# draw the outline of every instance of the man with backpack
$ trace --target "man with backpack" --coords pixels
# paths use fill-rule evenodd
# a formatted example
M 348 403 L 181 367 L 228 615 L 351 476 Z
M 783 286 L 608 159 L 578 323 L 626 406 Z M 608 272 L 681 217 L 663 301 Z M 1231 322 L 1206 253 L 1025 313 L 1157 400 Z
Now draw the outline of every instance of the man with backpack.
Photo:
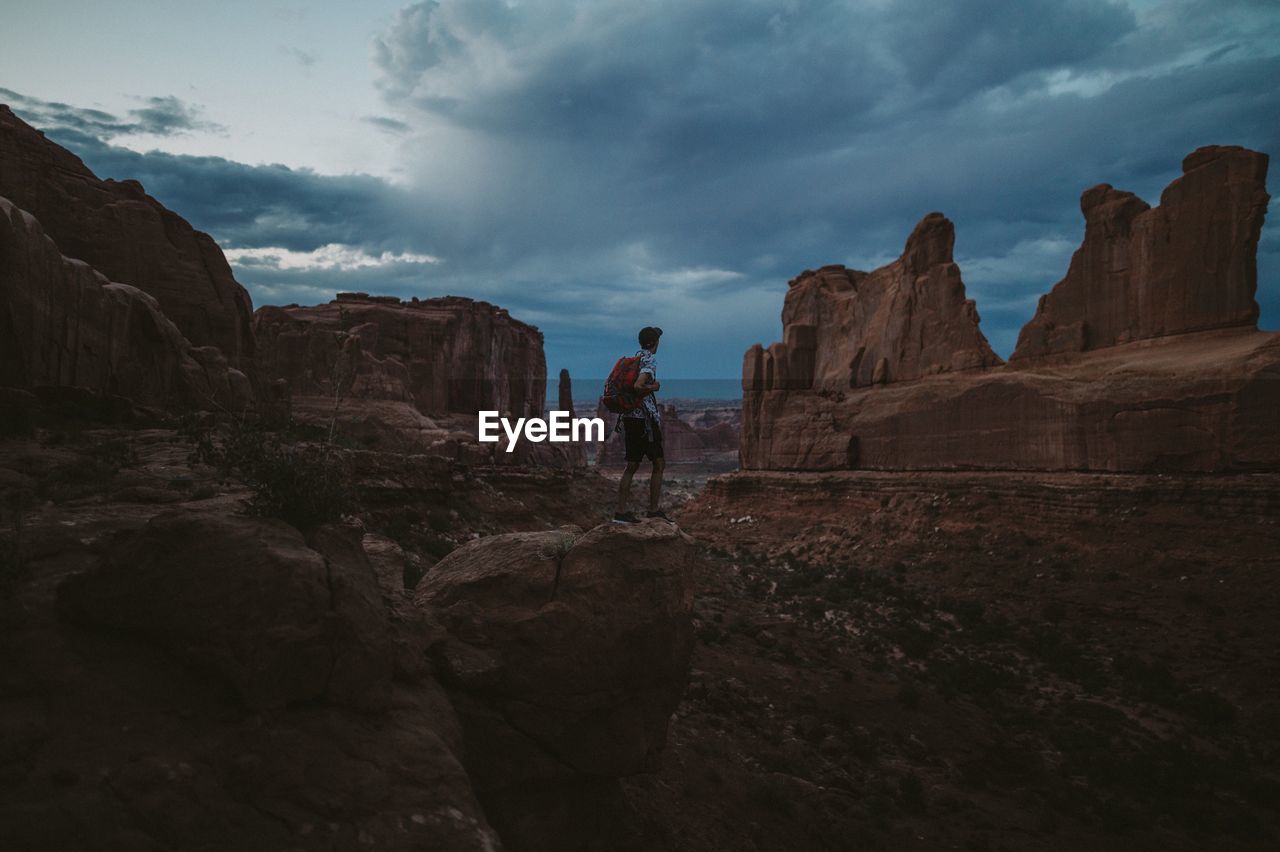
M 624 433 L 626 466 L 619 485 L 617 505 L 613 520 L 619 523 L 635 523 L 640 519 L 627 509 L 633 477 L 645 457 L 652 461 L 647 517 L 671 521 L 659 508 L 665 462 L 663 453 L 661 417 L 654 394 L 661 387 L 656 377 L 656 353 L 662 333 L 660 328 L 646 327 L 640 330 L 638 337 L 640 349 L 633 357 L 619 359 L 606 383 L 603 400 L 606 407 L 620 414 L 619 425 Z

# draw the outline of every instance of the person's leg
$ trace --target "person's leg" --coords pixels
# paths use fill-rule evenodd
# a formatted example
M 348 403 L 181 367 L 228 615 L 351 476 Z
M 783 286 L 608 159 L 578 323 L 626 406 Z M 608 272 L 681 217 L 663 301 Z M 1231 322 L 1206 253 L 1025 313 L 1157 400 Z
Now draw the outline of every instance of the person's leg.
M 653 461 L 652 473 L 650 481 L 649 512 L 658 512 L 662 486 L 663 472 L 665 468 L 665 462 L 664 458 L 660 457 Z
M 619 486 L 616 513 L 621 514 L 626 512 L 629 499 L 631 486 L 633 477 L 639 466 L 639 462 L 628 462 L 620 481 Z

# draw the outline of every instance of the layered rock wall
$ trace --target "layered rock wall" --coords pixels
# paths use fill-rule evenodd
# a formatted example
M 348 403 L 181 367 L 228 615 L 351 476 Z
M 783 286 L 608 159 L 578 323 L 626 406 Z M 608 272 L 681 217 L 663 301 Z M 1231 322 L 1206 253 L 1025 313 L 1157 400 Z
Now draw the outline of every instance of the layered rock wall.
M 899 259 L 870 273 L 833 266 L 805 272 L 790 282 L 782 314 L 784 340 L 768 347 L 754 346 L 746 353 L 743 376 L 744 390 L 843 390 L 949 372 L 993 366 L 1002 363 L 981 333 L 974 301 L 967 299 L 958 266 L 953 262 L 954 226 L 940 213 L 930 213 L 915 227 Z
M 757 345 L 745 354 L 741 466 L 756 470 L 939 469 L 1158 471 L 1266 470 L 1280 468 L 1280 434 L 1273 415 L 1280 407 L 1280 336 L 1257 331 L 1255 250 L 1266 204 L 1266 156 L 1241 148 L 1202 148 L 1184 160 L 1184 175 L 1167 188 L 1157 209 L 1104 185 L 1083 194 L 1087 236 L 1066 277 L 1041 302 L 1008 366 L 990 354 L 950 257 L 950 223 L 931 213 L 916 227 L 900 260 L 871 274 L 829 267 L 793 280 L 783 312 L 785 342 L 764 349 Z
M 1155 337 L 1228 327 L 1256 328 L 1259 311 L 1256 301 L 1256 250 L 1269 199 L 1265 186 L 1269 157 L 1240 147 L 1210 146 L 1196 150 L 1182 161 L 1183 174 L 1165 189 L 1155 209 L 1133 194 L 1102 184 L 1083 192 L 1080 206 L 1086 222 L 1084 241 L 1072 258 L 1066 277 L 1041 298 L 1034 317 L 1023 329 L 1011 360 L 1020 361 L 1054 354 L 1086 351 Z
M 249 378 L 228 365 L 219 348 L 193 346 L 167 317 L 153 297 L 130 285 L 112 282 L 83 261 L 68 259 L 45 233 L 37 219 L 0 196 L 0 386 L 28 388 L 46 386 L 85 388 L 98 393 L 126 397 L 142 405 L 161 407 L 241 409 L 253 400 Z
M 254 342 L 250 326 L 252 307 L 248 293 L 234 278 L 227 261 L 214 241 L 148 195 L 137 181 L 100 180 L 77 156 L 52 142 L 0 104 L 0 194 L 36 218 L 65 256 L 88 263 L 110 280 L 132 286 L 154 297 L 161 311 L 193 345 L 219 348 L 229 364 L 252 378 Z
M 294 397 L 373 399 L 409 403 L 416 412 L 429 417 L 455 413 L 472 415 L 484 408 L 518 416 L 541 415 L 546 387 L 546 368 L 540 331 L 511 317 L 507 311 L 490 304 L 459 297 L 407 301 L 358 293 L 343 293 L 327 305 L 263 307 L 254 315 L 254 332 L 258 342 L 260 367 L 267 378 L 287 380 Z

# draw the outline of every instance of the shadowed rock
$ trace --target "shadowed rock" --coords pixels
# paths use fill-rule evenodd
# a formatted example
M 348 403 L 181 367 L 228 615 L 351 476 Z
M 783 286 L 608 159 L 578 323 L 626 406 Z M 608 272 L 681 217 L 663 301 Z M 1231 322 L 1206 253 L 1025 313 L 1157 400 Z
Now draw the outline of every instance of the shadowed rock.
M 248 293 L 234 278 L 225 257 L 213 239 L 149 196 L 136 181 L 99 180 L 77 156 L 52 142 L 0 104 L 0 195 L 33 215 L 65 256 L 86 262 L 110 280 L 138 288 L 155 299 L 160 309 L 195 346 L 216 346 L 231 366 L 252 377 L 254 342 L 250 327 L 252 307 Z
M 668 722 L 686 684 L 692 646 L 690 569 L 694 551 L 690 540 L 670 524 L 651 522 L 630 526 L 602 525 L 581 536 L 568 530 L 484 537 L 457 550 L 436 565 L 414 592 L 417 602 L 435 608 L 452 637 L 436 651 L 465 732 L 467 768 L 489 815 L 505 838 L 521 838 L 522 848 L 566 848 L 588 839 L 602 827 L 580 817 L 585 811 L 616 806 L 616 778 L 649 770 L 664 746 Z
M 165 649 L 222 673 L 249 706 L 268 708 L 321 699 L 358 708 L 381 709 L 389 702 L 392 656 L 387 613 L 372 569 L 366 561 L 358 539 L 347 541 L 339 530 L 322 529 L 312 550 L 297 531 L 282 522 L 174 511 L 156 516 L 142 531 L 122 535 L 110 546 L 100 567 L 68 579 L 59 589 L 59 606 L 65 617 L 79 623 L 108 627 L 139 635 Z
M 249 378 L 230 366 L 215 346 L 194 347 L 162 311 L 155 298 L 133 286 L 112 282 L 86 263 L 65 257 L 33 216 L 0 197 L 0 386 L 82 388 L 101 394 L 122 396 L 142 405 L 188 409 L 218 407 L 239 410 L 253 401 Z

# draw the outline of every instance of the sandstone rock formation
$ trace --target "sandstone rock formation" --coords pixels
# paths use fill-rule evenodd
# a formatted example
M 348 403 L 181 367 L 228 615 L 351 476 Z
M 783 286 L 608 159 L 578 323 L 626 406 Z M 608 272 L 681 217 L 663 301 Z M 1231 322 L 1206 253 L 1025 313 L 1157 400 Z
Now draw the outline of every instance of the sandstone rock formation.
M 254 343 L 250 327 L 251 301 L 247 291 L 236 282 L 217 243 L 145 193 L 136 181 L 99 180 L 77 156 L 52 142 L 0 104 L 0 194 L 33 216 L 66 256 L 87 263 L 112 281 L 130 285 L 154 297 L 160 309 L 195 346 L 216 346 L 234 369 L 252 375 Z
M 576 416 L 574 408 L 571 378 L 568 369 L 561 369 L 559 377 L 558 392 L 558 402 L 559 410 L 568 412 L 571 417 Z
M 244 409 L 254 395 L 248 377 L 230 366 L 216 346 L 194 347 L 161 310 L 155 298 L 130 285 L 112 282 L 85 262 L 66 258 L 32 215 L 0 197 L 0 387 L 75 387 L 128 398 L 139 404 L 159 407 Z
M 582 447 L 574 444 L 520 441 L 513 453 L 506 453 L 506 442 L 480 444 L 477 440 L 477 411 L 495 410 L 508 417 L 542 416 L 546 395 L 546 368 L 542 334 L 495 305 L 459 297 L 408 300 L 342 292 L 332 303 L 315 306 L 265 306 L 255 313 L 254 326 L 262 375 L 287 386 L 294 419 L 332 429 L 341 436 L 381 449 L 438 454 L 473 464 L 579 467 L 584 463 Z
M 741 452 L 744 469 L 838 470 L 843 469 L 922 470 L 941 469 L 1155 471 L 1271 470 L 1280 465 L 1280 435 L 1273 422 L 1280 403 L 1280 335 L 1246 331 L 1213 332 L 1147 341 L 1085 354 L 1053 369 L 1025 370 L 998 369 L 825 396 L 811 392 L 767 392 L 747 395 Z
M 505 309 L 460 297 L 403 300 L 357 293 L 343 293 L 327 305 L 263 307 L 254 315 L 254 333 L 259 345 L 259 362 L 266 377 L 288 380 L 294 399 L 305 397 L 376 399 L 410 403 L 415 410 L 428 417 L 453 413 L 473 414 L 482 408 L 520 416 L 542 414 L 547 375 L 540 331 L 511 317 Z
M 1135 197 L 1101 186 L 1085 193 L 1086 237 L 1065 280 L 1043 299 L 1036 316 L 1024 330 L 1011 365 L 1000 366 L 978 333 L 972 303 L 963 301 L 954 265 L 935 266 L 913 297 L 882 313 L 857 308 L 869 276 L 843 271 L 805 275 L 792 284 L 783 314 L 787 343 L 749 350 L 745 358 L 741 464 L 744 469 L 993 469 L 1133 471 L 1213 471 L 1280 468 L 1280 440 L 1273 413 L 1280 408 L 1280 336 L 1256 331 L 1255 250 L 1265 204 L 1266 156 L 1238 149 L 1207 148 L 1186 158 L 1184 175 L 1165 191 L 1161 206 L 1152 210 Z M 922 259 L 949 260 L 950 231 L 932 214 L 917 227 L 897 265 L 915 270 Z M 938 306 L 924 326 L 912 323 L 923 302 Z M 930 296 L 930 282 L 951 294 L 942 302 Z M 921 329 L 915 336 L 897 333 L 904 325 Z M 850 316 L 875 318 L 851 324 Z
M 1238 147 L 1207 146 L 1196 150 L 1182 161 L 1183 174 L 1165 189 L 1155 209 L 1134 195 L 1103 184 L 1087 190 L 1080 199 L 1086 224 L 1084 241 L 1072 259 L 1066 277 L 1041 298 L 1034 318 L 1023 328 L 1012 361 L 1053 354 L 1085 351 L 1148 338 L 1227 327 L 1256 327 L 1256 250 L 1269 198 L 1265 188 L 1268 156 Z
M 557 410 L 566 412 L 571 419 L 577 416 L 574 405 L 572 387 L 572 381 L 568 370 L 562 368 L 559 375 L 558 389 Z M 563 452 L 564 462 L 562 466 L 580 468 L 586 465 L 587 459 L 585 442 L 574 442 L 560 446 Z
M 560 841 L 545 848 L 583 848 L 601 827 L 580 819 L 580 813 L 607 807 L 618 777 L 650 770 L 665 741 L 667 722 L 685 687 L 692 644 L 690 568 L 693 550 L 691 541 L 670 524 L 648 522 L 629 526 L 605 524 L 581 535 L 574 529 L 489 537 L 464 546 L 437 564 L 414 593 L 420 603 L 437 609 L 452 638 L 436 651 L 445 680 L 462 721 L 466 746 L 465 763 L 487 812 L 504 837 L 558 837 Z
M 900 259 L 868 274 L 834 265 L 803 273 L 790 282 L 783 310 L 784 341 L 764 349 L 758 345 L 748 350 L 744 364 L 744 388 L 751 390 L 846 389 L 889 382 L 910 380 L 937 373 L 987 367 L 1001 363 L 978 328 L 979 318 L 972 300 L 967 300 L 958 267 L 953 261 L 954 228 L 951 222 L 939 213 L 930 213 L 914 228 Z

